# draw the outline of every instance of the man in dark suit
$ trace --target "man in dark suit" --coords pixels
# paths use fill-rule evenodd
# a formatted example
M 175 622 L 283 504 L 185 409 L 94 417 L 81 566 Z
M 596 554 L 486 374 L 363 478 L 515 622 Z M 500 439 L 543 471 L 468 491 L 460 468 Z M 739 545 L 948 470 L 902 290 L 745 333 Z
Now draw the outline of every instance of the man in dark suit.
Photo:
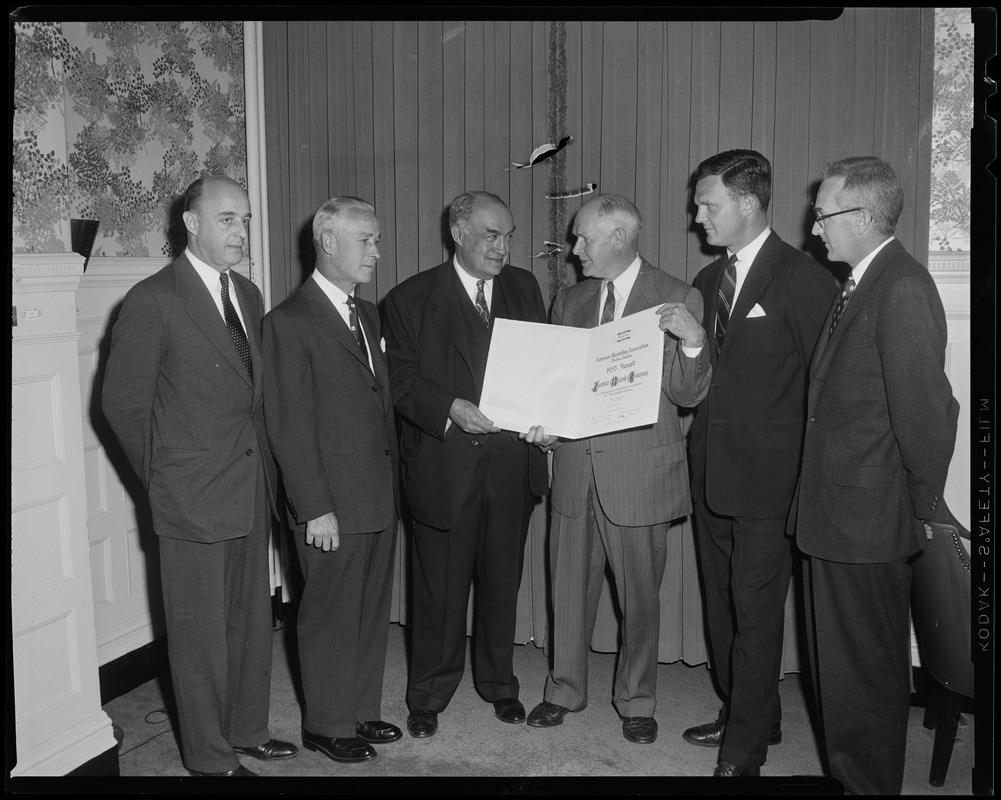
M 932 277 L 892 235 L 903 207 L 903 190 L 893 170 L 882 160 L 867 155 L 826 164 L 816 199 L 814 233 L 824 241 L 831 260 L 847 263 L 853 270 L 827 319 L 812 361 L 802 471 L 790 521 L 798 546 L 806 556 L 808 626 L 812 634 L 810 651 L 830 772 L 851 794 L 899 794 L 902 786 L 910 694 L 910 558 L 927 544 L 924 522 L 946 522 L 949 516 L 942 496 L 955 441 L 959 409 L 944 371 L 947 328 L 943 305 Z
M 378 258 L 379 223 L 370 204 L 355 197 L 326 200 L 312 220 L 317 267 L 305 284 L 264 319 L 265 399 L 270 421 L 269 433 L 286 491 L 289 516 L 304 580 L 297 618 L 298 646 L 305 704 L 302 732 L 304 746 L 340 762 L 360 762 L 376 757 L 372 745 L 395 741 L 403 735 L 399 728 L 380 719 L 393 579 L 397 521 L 398 452 L 388 368 L 383 350 L 377 307 L 353 295 L 357 284 L 372 281 Z
M 724 705 L 715 721 L 685 730 L 683 738 L 693 744 L 720 748 L 715 776 L 758 775 L 769 745 L 781 741 L 781 710 L 778 690 L 786 600 L 792 564 L 791 546 L 784 528 L 799 468 L 809 361 L 837 287 L 832 276 L 807 256 L 782 241 L 767 223 L 771 186 L 770 162 L 753 150 L 730 150 L 704 160 L 696 170 L 696 222 L 704 226 L 709 245 L 726 249 L 724 255 L 697 274 L 694 284 L 707 300 L 703 321 L 715 374 L 708 395 L 696 412 L 689 441 L 697 542 L 707 620 L 710 660 Z
M 400 444 L 405 492 L 413 518 L 412 623 L 408 731 L 419 739 L 436 733 L 439 713 L 446 708 L 464 673 L 467 605 L 474 573 L 478 587 L 472 656 L 475 687 L 503 722 L 522 723 L 525 717 L 513 664 L 516 611 L 528 523 L 537 499 L 548 490 L 547 461 L 539 448 L 497 428 L 478 408 L 494 318 L 545 323 L 545 309 L 537 281 L 530 272 L 507 265 L 514 220 L 503 200 L 485 191 L 461 194 L 449 207 L 449 226 L 455 245 L 454 259 L 405 280 L 388 294 L 385 303 L 387 349 L 394 400 L 402 425 Z
M 673 335 L 665 336 L 663 380 L 658 421 L 650 426 L 560 443 L 555 449 L 550 542 L 553 615 L 551 635 L 553 666 L 546 684 L 544 698 L 529 715 L 528 725 L 546 728 L 561 724 L 567 712 L 583 710 L 587 703 L 587 658 L 606 562 L 610 565 L 623 616 L 621 642 L 612 700 L 623 721 L 623 736 L 633 743 L 652 743 L 658 734 L 655 715 L 659 619 L 659 593 L 666 562 L 666 544 L 670 523 L 692 511 L 684 441 L 677 407 L 695 405 L 705 394 L 711 374 L 701 326 L 703 299 L 692 286 L 652 266 L 638 254 L 637 245 L 641 223 L 639 210 L 624 197 L 610 193 L 591 200 L 578 211 L 574 222 L 575 252 L 588 279 L 562 290 L 553 301 L 552 323 L 588 329 L 655 306 L 662 310 L 661 328 Z
M 298 753 L 295 745 L 269 738 L 268 727 L 272 648 L 268 547 L 275 474 L 263 412 L 261 339 L 262 298 L 255 285 L 232 270 L 245 256 L 251 207 L 241 185 L 221 175 L 197 179 L 185 192 L 183 217 L 187 232 L 187 249 L 173 263 L 137 284 L 127 293 L 113 331 L 102 396 L 103 410 L 124 451 L 147 490 L 158 540 L 169 658 L 185 766 L 196 775 L 253 775 L 237 760 L 237 752 L 262 759 L 289 759 Z

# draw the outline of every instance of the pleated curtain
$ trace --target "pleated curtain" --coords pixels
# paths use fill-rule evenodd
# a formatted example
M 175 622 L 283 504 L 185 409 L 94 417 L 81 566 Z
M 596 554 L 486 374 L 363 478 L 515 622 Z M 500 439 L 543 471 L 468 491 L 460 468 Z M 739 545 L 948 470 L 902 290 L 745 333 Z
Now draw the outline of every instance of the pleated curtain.
M 378 304 L 399 281 L 442 262 L 451 253 L 445 208 L 463 190 L 487 189 L 508 201 L 517 225 L 510 262 L 534 272 L 548 304 L 558 288 L 581 279 L 569 254 L 571 220 L 592 186 L 632 198 L 644 216 L 639 250 L 650 262 L 688 282 L 716 256 L 694 224 L 692 172 L 701 160 L 721 150 L 752 147 L 767 156 L 774 166 L 770 223 L 783 239 L 827 264 L 820 241 L 810 235 L 812 202 L 823 163 L 853 155 L 877 155 L 890 163 L 904 182 L 906 200 L 897 235 L 916 258 L 926 263 L 929 221 L 934 8 L 851 8 L 832 19 L 729 21 L 334 21 L 264 22 L 266 136 L 272 302 L 277 304 L 303 282 L 313 268 L 310 224 L 317 207 L 330 196 L 352 194 L 373 202 L 382 228 L 381 259 L 375 281 L 360 288 L 360 295 Z M 699 664 L 708 660 L 692 526 L 687 518 L 673 525 L 661 600 L 660 661 Z M 547 502 L 541 502 L 532 518 L 521 589 L 517 640 L 542 646 L 547 637 Z M 789 598 L 783 672 L 800 669 L 800 588 L 794 579 Z M 606 584 L 592 646 L 611 653 L 618 648 L 617 609 Z M 409 535 L 401 529 L 393 619 L 406 623 Z M 573 135 L 556 157 L 530 169 L 516 169 L 537 146 Z

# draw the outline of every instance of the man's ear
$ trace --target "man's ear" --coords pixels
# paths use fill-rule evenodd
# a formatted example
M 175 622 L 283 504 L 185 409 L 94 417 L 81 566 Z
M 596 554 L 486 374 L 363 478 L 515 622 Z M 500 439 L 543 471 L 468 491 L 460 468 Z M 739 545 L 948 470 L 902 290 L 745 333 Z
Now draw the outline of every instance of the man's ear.
M 191 211 L 184 211 L 182 215 L 185 227 L 188 233 L 196 237 L 198 233 L 198 217 L 196 213 Z
M 336 238 L 334 232 L 328 229 L 329 230 L 323 230 L 320 235 L 320 245 L 323 252 L 329 255 L 332 255 L 336 249 Z
M 463 237 L 463 231 L 460 225 L 456 224 L 450 228 L 450 230 L 453 240 L 456 245 L 461 245 Z

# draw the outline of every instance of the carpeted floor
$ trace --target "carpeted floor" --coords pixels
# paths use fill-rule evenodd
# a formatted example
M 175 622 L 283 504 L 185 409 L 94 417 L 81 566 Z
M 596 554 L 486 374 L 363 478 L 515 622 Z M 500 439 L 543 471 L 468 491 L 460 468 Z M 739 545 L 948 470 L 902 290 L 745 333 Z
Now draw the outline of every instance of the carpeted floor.
M 739 787 L 710 778 L 718 754 L 715 749 L 692 747 L 680 738 L 684 728 L 714 719 L 719 707 L 706 666 L 690 667 L 680 662 L 659 667 L 657 715 L 660 736 L 653 745 L 632 744 L 621 736 L 621 722 L 610 702 L 615 655 L 590 654 L 590 703 L 582 712 L 568 715 L 563 725 L 546 730 L 502 723 L 474 690 L 468 670 L 450 706 L 439 716 L 439 733 L 426 741 L 405 735 L 401 741 L 379 747 L 377 759 L 358 765 L 339 764 L 320 754 L 303 750 L 294 760 L 265 763 L 244 757 L 243 764 L 259 774 L 281 780 L 242 784 L 241 793 L 274 792 L 326 793 L 350 791 L 360 793 L 567 794 L 630 794 L 690 791 L 717 795 Z M 181 762 L 178 741 L 174 734 L 169 681 L 156 679 L 108 703 L 104 709 L 124 734 L 119 753 L 122 778 L 144 778 L 144 790 L 171 792 L 191 784 L 174 779 L 188 775 Z M 783 710 L 783 743 L 770 749 L 761 781 L 748 781 L 750 791 L 779 794 L 840 793 L 840 786 L 821 780 L 821 765 L 798 674 L 787 674 L 781 683 Z M 922 727 L 923 708 L 911 707 L 904 794 L 971 795 L 974 717 L 964 715 L 944 788 L 932 787 L 928 782 L 934 733 Z M 300 700 L 293 676 L 296 672 L 292 623 L 275 633 L 271 718 L 271 735 L 300 745 Z M 393 623 L 390 627 L 382 718 L 406 729 L 406 629 Z M 515 667 L 521 683 L 521 698 L 528 711 L 540 700 L 548 668 L 545 652 L 531 644 L 515 647 Z M 341 778 L 335 785 L 321 779 L 326 776 Z

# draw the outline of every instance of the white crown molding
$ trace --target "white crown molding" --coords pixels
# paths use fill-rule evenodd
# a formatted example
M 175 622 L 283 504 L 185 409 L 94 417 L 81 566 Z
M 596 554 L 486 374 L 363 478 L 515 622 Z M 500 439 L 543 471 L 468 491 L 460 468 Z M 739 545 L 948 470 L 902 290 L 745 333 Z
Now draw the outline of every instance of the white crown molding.
M 172 258 L 165 256 L 155 257 L 92 257 L 88 263 L 86 273 L 87 279 L 132 279 L 149 276 L 155 273 L 171 262 Z
M 967 251 L 930 251 L 928 257 L 928 268 L 937 283 L 948 283 L 961 282 L 970 283 L 971 253 Z
M 13 253 L 12 258 L 12 288 L 15 293 L 26 291 L 58 291 L 75 290 L 78 286 L 83 270 L 84 259 L 80 254 L 71 253 L 29 254 Z

